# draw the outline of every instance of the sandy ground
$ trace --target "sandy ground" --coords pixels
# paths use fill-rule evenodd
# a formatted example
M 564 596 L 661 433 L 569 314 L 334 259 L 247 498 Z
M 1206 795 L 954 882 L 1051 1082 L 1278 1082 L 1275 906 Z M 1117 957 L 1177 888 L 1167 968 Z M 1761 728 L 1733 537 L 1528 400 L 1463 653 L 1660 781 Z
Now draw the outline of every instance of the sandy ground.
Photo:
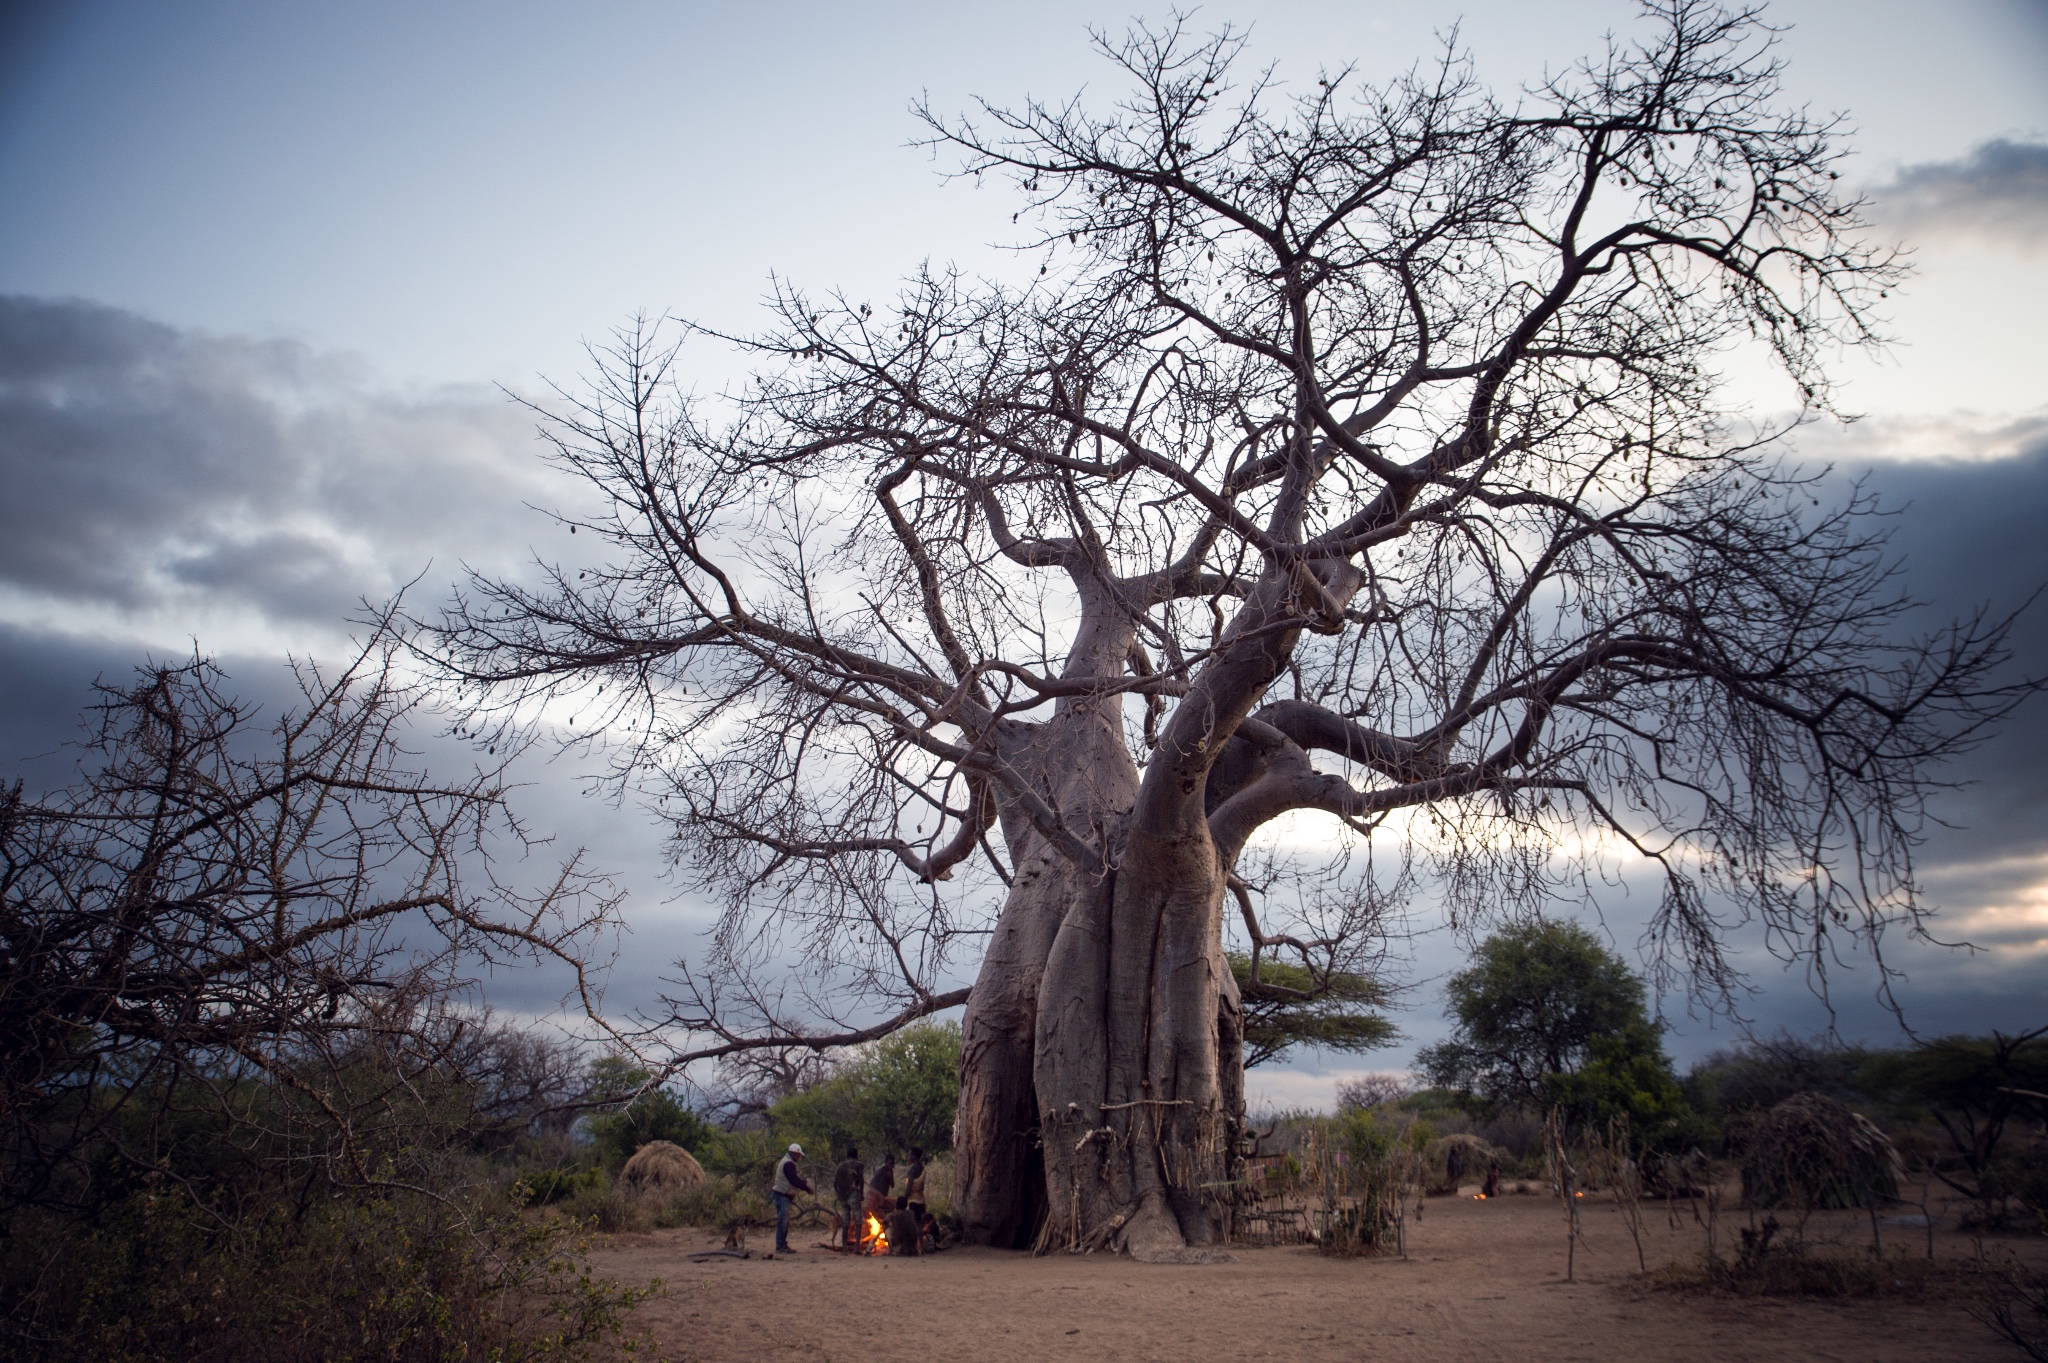
M 639 1308 L 634 1323 L 669 1360 L 841 1360 L 864 1363 L 969 1359 L 1214 1360 L 1579 1360 L 1908 1360 L 2013 1359 L 2019 1355 L 1950 1301 L 1753 1300 L 1651 1289 L 1640 1274 L 1625 1225 L 1613 1205 L 1586 1205 L 1575 1283 L 1565 1282 L 1563 1211 L 1549 1198 L 1509 1197 L 1486 1202 L 1434 1198 L 1409 1234 L 1409 1258 L 1333 1259 L 1306 1248 L 1236 1249 L 1232 1263 L 1149 1267 L 1122 1258 L 1051 1256 L 963 1248 L 920 1259 L 843 1257 L 807 1246 L 793 1257 L 688 1261 L 686 1254 L 718 1243 L 707 1231 L 681 1230 L 618 1237 L 594 1257 L 599 1271 L 635 1284 L 661 1278 L 666 1293 Z M 1645 1244 L 1651 1266 L 1696 1256 L 1704 1242 L 1689 1213 L 1673 1231 L 1661 1206 L 1646 1210 Z M 1888 1248 L 1924 1255 L 1925 1231 L 1888 1225 Z M 1974 1254 L 1972 1240 L 1941 1232 L 1936 1251 L 1943 1258 Z M 1724 1247 L 1740 1217 L 1722 1220 Z M 792 1240 L 805 1247 L 822 1237 L 813 1231 Z

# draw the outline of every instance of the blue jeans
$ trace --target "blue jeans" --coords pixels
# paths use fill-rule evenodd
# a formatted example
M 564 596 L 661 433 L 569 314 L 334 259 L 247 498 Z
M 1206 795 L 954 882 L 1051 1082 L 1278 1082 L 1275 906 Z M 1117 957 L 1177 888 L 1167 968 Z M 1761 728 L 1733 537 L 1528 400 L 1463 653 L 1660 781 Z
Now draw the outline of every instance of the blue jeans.
M 776 1250 L 781 1251 L 788 1249 L 787 1234 L 790 1215 L 793 1199 L 791 1195 L 775 1191 L 772 1195 L 776 1211 Z

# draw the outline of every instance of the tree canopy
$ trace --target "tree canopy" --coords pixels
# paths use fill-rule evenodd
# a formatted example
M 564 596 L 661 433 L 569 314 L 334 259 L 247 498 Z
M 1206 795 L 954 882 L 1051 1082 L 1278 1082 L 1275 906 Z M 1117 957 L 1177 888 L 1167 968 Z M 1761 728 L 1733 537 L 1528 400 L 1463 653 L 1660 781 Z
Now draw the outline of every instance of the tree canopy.
M 954 1113 L 960 1085 L 960 1030 L 956 1023 L 926 1021 L 908 1027 L 853 1054 L 821 1080 L 776 1102 L 768 1111 L 776 1133 L 801 1141 L 818 1155 L 856 1143 L 873 1159 L 890 1150 L 900 1155 L 915 1145 L 932 1155 L 950 1148 Z
M 1320 977 L 1306 966 L 1285 962 L 1260 962 L 1255 975 L 1251 954 L 1233 951 L 1227 955 L 1243 1004 L 1246 1069 L 1278 1058 L 1298 1045 L 1356 1054 L 1392 1044 L 1400 1035 L 1392 1022 L 1376 1010 L 1388 1002 L 1388 993 L 1375 977 L 1353 971 Z
M 1457 1028 L 1452 1039 L 1421 1051 L 1417 1059 L 1433 1084 L 1502 1104 L 1562 1108 L 1577 1118 L 1594 1120 L 1626 1113 L 1645 1129 L 1668 1124 L 1687 1108 L 1647 1009 L 1643 982 L 1590 932 L 1573 923 L 1539 921 L 1505 928 L 1479 945 L 1473 966 L 1452 976 L 1444 991 Z
M 1358 973 L 1393 897 L 1374 864 L 1431 872 L 1454 922 L 1482 922 L 1584 891 L 1601 848 L 1648 859 L 1664 876 L 1651 934 L 1662 956 L 1709 993 L 1732 987 L 1722 902 L 1821 966 L 1838 935 L 1920 922 L 1910 862 L 1936 760 L 1969 745 L 2018 696 L 1984 681 L 2004 655 L 1995 620 L 1908 640 L 1868 500 L 1830 501 L 1724 393 L 1731 354 L 1775 361 L 1801 414 L 1829 410 L 1828 357 L 1879 341 L 1877 302 L 1902 271 L 1840 187 L 1838 126 L 1783 100 L 1772 32 L 1754 11 L 1654 0 L 1627 39 L 1510 98 L 1485 89 L 1455 47 L 1378 86 L 1338 68 L 1291 88 L 1244 62 L 1244 35 L 1176 21 L 1098 42 L 1124 94 L 919 114 L 960 178 L 1013 183 L 1026 278 L 1004 283 L 927 264 L 890 299 L 813 293 L 779 280 L 758 332 L 636 325 L 599 353 L 592 385 L 543 410 L 557 462 L 594 492 L 598 512 L 571 519 L 600 559 L 526 581 L 475 578 L 434 625 L 429 643 L 479 724 L 563 707 L 671 817 L 680 869 L 726 908 L 710 949 L 646 1026 L 676 1066 L 764 1048 L 852 1043 L 964 1000 L 960 1187 L 971 1234 L 1014 1241 L 1050 1214 L 1056 1242 L 1171 1254 L 1218 1233 L 1212 1196 L 1241 1115 L 1244 1007 L 1225 941 L 1337 978 Z M 755 366 L 744 385 L 703 400 L 688 385 L 688 340 L 729 343 Z M 1289 817 L 1325 829 L 1326 880 L 1290 878 L 1272 830 Z M 763 981 L 760 967 L 798 956 L 814 982 L 794 992 Z

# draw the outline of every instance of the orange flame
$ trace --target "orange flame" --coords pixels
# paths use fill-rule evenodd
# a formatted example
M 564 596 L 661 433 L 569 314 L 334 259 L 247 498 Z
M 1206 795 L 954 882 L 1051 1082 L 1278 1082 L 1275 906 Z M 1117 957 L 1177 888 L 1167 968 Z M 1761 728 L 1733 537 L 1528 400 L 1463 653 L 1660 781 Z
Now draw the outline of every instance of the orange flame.
M 1487 1195 L 1483 1193 L 1473 1195 L 1473 1200 L 1487 1200 Z
M 882 1223 L 873 1214 L 869 1214 L 866 1219 L 865 1231 L 870 1253 L 885 1253 L 889 1245 Z

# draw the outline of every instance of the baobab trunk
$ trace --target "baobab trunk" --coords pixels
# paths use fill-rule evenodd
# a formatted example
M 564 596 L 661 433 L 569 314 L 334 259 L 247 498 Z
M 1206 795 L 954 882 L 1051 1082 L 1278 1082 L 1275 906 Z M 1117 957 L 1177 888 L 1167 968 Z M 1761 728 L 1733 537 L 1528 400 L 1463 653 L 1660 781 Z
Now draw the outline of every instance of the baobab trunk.
M 1044 1197 L 1037 1139 L 1038 1116 L 1033 1074 L 1034 1040 L 1041 977 L 1055 936 L 1075 893 L 1077 869 L 1038 838 L 1012 836 L 1007 845 L 1029 849 L 1015 864 L 1015 879 L 997 923 L 962 1020 L 961 1084 L 953 1139 L 955 1203 L 966 1237 L 975 1242 L 1010 1247 L 1028 1246 L 1043 1219 Z
M 955 1134 L 959 1194 L 969 1235 L 986 1242 L 1019 1244 L 1035 1230 L 1040 1247 L 1122 1249 L 1149 1261 L 1206 1257 L 1226 1234 L 1216 1187 L 1227 1180 L 1242 1115 L 1242 1009 L 1222 949 L 1223 898 L 1240 841 L 1219 848 L 1205 809 L 1208 774 L 1221 750 L 1292 654 L 1301 612 L 1292 577 L 1275 574 L 1247 600 L 1220 653 L 1177 707 L 1141 779 L 1124 740 L 1115 697 L 1068 702 L 1024 743 L 1003 742 L 1006 759 L 1041 785 L 1065 824 L 1102 850 L 1100 874 L 1068 862 L 1017 814 L 1005 809 L 1005 832 L 1019 869 L 963 1023 L 962 1093 Z M 1085 619 L 1068 675 L 1115 677 L 1130 639 Z M 1338 563 L 1318 576 L 1318 598 L 1339 610 L 1358 586 L 1356 571 Z
M 1125 839 L 1118 865 L 1099 893 L 1077 903 L 1060 930 L 1041 990 L 1037 1069 L 1049 1217 L 1043 1243 L 1083 1250 L 1115 1246 L 1152 1262 L 1201 1257 L 1224 1236 L 1213 1188 L 1224 1179 L 1242 1091 L 1241 1031 L 1226 1023 L 1225 996 L 1234 993 L 1221 948 L 1220 919 L 1224 879 L 1206 830 L 1198 820 L 1178 838 L 1131 833 Z
M 1311 582 L 1297 580 L 1301 567 L 1271 575 L 1250 595 L 1213 660 L 1179 704 L 1151 756 L 1099 889 L 1076 900 L 1054 943 L 1039 994 L 1036 1078 L 1048 1204 L 1045 1244 L 1084 1250 L 1111 1246 L 1153 1262 L 1207 1258 L 1228 1233 L 1217 1191 L 1232 1171 L 1242 1112 L 1242 1009 L 1222 951 L 1222 914 L 1229 873 L 1250 823 L 1226 817 L 1230 840 L 1219 847 L 1207 807 L 1209 775 L 1226 744 L 1287 663 L 1304 619 L 1332 628 L 1361 581 L 1356 569 L 1339 562 L 1320 565 Z M 1263 790 L 1254 774 L 1243 793 Z
M 1099 877 L 1063 856 L 1009 800 L 999 800 L 1004 838 L 1015 874 L 962 1020 L 961 1088 L 954 1133 L 955 1204 L 967 1238 L 978 1243 L 1022 1248 L 1032 1243 L 1045 1219 L 1045 1198 L 1035 1074 L 1035 1040 L 1043 974 L 1057 934 L 1075 902 L 1097 891 Z M 1115 704 L 1091 701 L 1062 706 L 1044 725 L 1007 727 L 998 740 L 1010 768 L 1027 778 L 1076 832 L 1096 835 L 1120 825 L 1137 793 L 1138 773 L 1122 736 Z

